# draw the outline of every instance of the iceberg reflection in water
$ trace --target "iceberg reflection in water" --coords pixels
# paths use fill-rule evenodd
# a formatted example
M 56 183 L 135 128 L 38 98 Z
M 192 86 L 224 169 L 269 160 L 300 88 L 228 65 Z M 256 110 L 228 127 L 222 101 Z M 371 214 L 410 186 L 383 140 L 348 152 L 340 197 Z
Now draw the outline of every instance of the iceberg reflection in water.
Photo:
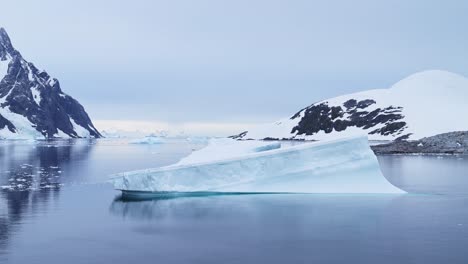
M 368 145 L 367 136 L 324 142 L 312 143 L 248 154 L 236 158 L 207 162 L 122 173 L 111 179 L 115 189 L 122 190 L 124 195 L 159 195 L 163 192 L 179 192 L 183 193 L 192 192 L 201 192 L 270 193 L 405 193 L 403 191 L 389 183 L 382 174 L 376 157 Z

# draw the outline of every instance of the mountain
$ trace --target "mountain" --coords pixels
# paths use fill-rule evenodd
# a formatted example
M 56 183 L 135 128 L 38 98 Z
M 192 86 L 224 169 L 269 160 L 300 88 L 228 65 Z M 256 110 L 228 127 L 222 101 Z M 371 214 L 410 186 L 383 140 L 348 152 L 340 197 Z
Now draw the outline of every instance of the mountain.
M 102 136 L 94 126 L 82 105 L 70 96 L 62 92 L 59 81 L 49 76 L 47 72 L 38 69 L 31 63 L 25 60 L 20 53 L 13 47 L 6 31 L 0 27 L 0 138 L 35 138 L 39 137 L 50 138 L 86 138 L 91 137 L 98 138 Z
M 418 139 L 448 132 L 468 130 L 468 122 L 466 118 L 468 114 L 468 78 L 446 71 L 432 70 L 414 74 L 398 82 L 388 89 L 371 90 L 337 97 L 315 103 L 301 110 L 289 118 L 283 119 L 271 124 L 260 125 L 233 137 L 240 139 L 283 139 L 318 140 L 367 133 L 370 140 L 385 140 Z

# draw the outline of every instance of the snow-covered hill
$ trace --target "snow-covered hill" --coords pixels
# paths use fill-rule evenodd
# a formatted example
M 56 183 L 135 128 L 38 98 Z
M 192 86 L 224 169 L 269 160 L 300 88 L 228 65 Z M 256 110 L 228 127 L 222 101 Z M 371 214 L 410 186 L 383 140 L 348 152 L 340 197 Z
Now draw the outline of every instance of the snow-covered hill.
M 58 80 L 49 76 L 46 72 L 38 69 L 31 63 L 25 60 L 22 56 L 12 45 L 9 37 L 4 29 L 0 27 L 0 138 L 52 138 L 56 137 L 67 138 L 102 137 L 94 126 L 81 104 L 70 96 L 62 92 Z
M 372 90 L 341 96 L 315 103 L 301 110 L 290 118 L 283 119 L 271 124 L 260 125 L 235 137 L 237 138 L 246 139 L 294 139 L 319 140 L 365 133 L 369 134 L 369 139 L 375 140 L 417 139 L 447 132 L 468 130 L 468 78 L 447 71 L 432 70 L 414 74 L 398 82 L 388 89 L 382 89 Z

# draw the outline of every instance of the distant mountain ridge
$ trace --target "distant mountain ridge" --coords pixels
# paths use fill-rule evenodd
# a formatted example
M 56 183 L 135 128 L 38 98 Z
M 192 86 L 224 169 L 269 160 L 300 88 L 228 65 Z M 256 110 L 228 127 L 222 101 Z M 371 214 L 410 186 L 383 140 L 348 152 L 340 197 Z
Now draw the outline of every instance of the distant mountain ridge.
M 54 78 L 50 77 L 48 73 L 35 67 L 33 63 L 27 62 L 13 46 L 6 30 L 0 27 L 0 138 L 35 138 L 39 137 L 50 138 L 98 138 L 102 136 L 94 126 L 84 108 L 77 100 L 62 92 L 59 81 Z
M 371 140 L 418 139 L 448 132 L 468 130 L 468 122 L 465 118 L 468 114 L 468 104 L 466 100 L 468 96 L 468 78 L 449 72 L 436 70 L 431 70 L 414 74 L 400 81 L 388 89 L 371 90 L 337 97 L 315 103 L 299 111 L 291 117 L 269 124 L 260 125 L 233 137 L 240 139 L 320 140 L 366 133 Z

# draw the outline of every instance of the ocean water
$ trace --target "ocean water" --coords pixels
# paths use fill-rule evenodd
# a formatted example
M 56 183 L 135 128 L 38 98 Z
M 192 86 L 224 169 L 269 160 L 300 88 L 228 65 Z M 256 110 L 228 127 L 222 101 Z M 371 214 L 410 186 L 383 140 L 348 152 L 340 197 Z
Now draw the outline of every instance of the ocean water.
M 122 171 L 167 165 L 175 162 L 195 149 L 202 147 L 202 143 L 173 140 L 157 145 L 130 145 L 124 140 L 79 140 L 69 141 L 31 143 L 25 142 L 0 142 L 0 208 L 0 263 L 259 263 L 468 263 L 468 156 L 379 156 L 383 174 L 393 183 L 410 193 L 405 195 L 318 195 L 314 194 L 238 195 L 169 198 L 145 201 L 125 201 L 106 182 L 108 175 Z

